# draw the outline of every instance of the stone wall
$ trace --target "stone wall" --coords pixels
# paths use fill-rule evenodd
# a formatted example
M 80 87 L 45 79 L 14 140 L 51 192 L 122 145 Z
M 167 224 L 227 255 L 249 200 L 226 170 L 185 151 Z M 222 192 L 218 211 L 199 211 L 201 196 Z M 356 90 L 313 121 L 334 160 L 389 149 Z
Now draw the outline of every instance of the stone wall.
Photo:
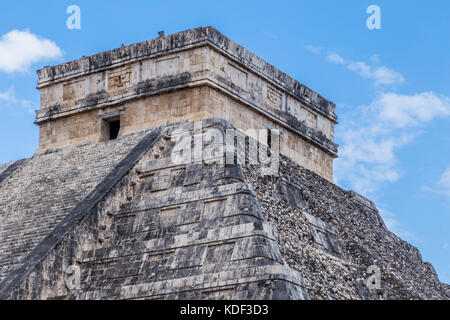
M 146 98 L 131 101 L 124 105 L 94 109 L 43 123 L 40 127 L 40 145 L 37 153 L 45 152 L 48 148 L 69 148 L 86 142 L 93 143 L 102 141 L 102 123 L 108 120 L 108 115 L 117 115 L 121 122 L 119 137 L 132 133 L 141 131 L 172 122 L 188 121 L 200 119 L 206 117 L 205 111 L 207 102 L 207 92 L 206 87 L 196 87 L 178 91 L 170 92 Z

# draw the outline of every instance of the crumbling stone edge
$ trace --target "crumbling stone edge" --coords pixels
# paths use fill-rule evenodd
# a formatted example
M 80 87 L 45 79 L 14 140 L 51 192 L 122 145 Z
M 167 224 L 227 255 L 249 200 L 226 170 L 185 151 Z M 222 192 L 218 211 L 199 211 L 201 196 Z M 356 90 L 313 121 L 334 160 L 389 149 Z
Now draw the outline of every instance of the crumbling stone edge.
M 82 218 L 91 212 L 95 207 L 129 171 L 141 158 L 159 139 L 163 133 L 161 128 L 155 128 L 150 131 L 132 150 L 125 158 L 121 160 L 111 172 L 81 201 L 75 207 L 31 252 L 22 262 L 22 265 L 8 274 L 4 280 L 0 283 L 0 300 L 5 300 L 15 287 L 16 287 L 30 274 L 34 267 L 42 261 L 63 239 L 77 224 Z M 19 160 L 6 169 L 8 170 L 19 162 Z M 0 176 L 1 179 L 5 171 Z
M 0 185 L 4 181 L 26 161 L 26 159 L 21 159 L 23 160 L 19 160 L 15 161 L 7 167 L 4 171 L 0 173 Z

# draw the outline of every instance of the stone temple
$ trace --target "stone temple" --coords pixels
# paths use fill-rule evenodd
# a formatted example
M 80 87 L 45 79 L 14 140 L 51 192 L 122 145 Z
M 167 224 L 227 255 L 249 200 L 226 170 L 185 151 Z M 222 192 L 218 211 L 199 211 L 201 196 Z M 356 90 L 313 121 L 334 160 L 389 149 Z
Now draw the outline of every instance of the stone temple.
M 440 282 L 431 264 L 423 261 L 418 250 L 388 231 L 373 202 L 354 192 L 341 189 L 333 183 L 333 160 L 338 154 L 338 147 L 334 142 L 334 127 L 337 123 L 334 104 L 224 36 L 212 27 L 202 27 L 130 45 L 38 71 L 41 102 L 35 122 L 40 128 L 39 146 L 32 158 L 0 165 L 0 299 L 450 299 L 450 287 Z

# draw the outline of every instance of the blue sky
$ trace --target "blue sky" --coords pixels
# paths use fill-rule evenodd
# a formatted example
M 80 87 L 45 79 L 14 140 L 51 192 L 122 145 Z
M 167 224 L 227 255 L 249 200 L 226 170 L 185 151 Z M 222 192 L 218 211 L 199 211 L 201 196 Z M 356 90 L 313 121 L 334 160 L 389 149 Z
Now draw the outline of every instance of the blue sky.
M 38 128 L 34 123 L 34 110 L 39 108 L 39 92 L 35 89 L 37 78 L 35 71 L 43 66 L 61 63 L 106 50 L 156 37 L 158 31 L 163 30 L 168 34 L 200 26 L 212 26 L 298 80 L 336 103 L 340 123 L 336 129 L 336 140 L 340 145 L 340 158 L 335 163 L 335 176 L 338 184 L 366 195 L 375 201 L 390 229 L 419 248 L 425 261 L 431 261 L 443 282 L 450 283 L 450 62 L 449 19 L 450 1 L 350 1 L 187 1 L 42 1 L 2 2 L 0 14 L 0 106 L 1 116 L 0 163 L 32 156 L 38 144 Z M 66 8 L 73 3 L 81 8 L 81 30 L 69 30 L 66 26 Z M 381 8 L 381 30 L 369 30 L 366 25 L 368 6 L 374 4 Z

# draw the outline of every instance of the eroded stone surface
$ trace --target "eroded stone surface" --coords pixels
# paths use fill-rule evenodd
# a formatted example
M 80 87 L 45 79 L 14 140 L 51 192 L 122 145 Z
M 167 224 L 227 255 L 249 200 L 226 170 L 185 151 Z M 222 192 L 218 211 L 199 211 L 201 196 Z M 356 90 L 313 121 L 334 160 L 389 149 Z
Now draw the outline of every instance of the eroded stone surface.
M 376 208 L 372 202 L 362 203 L 360 196 L 342 189 L 296 164 L 285 156 L 280 162 L 280 177 L 272 176 L 261 177 L 257 166 L 245 166 L 244 173 L 247 181 L 252 184 L 258 196 L 265 219 L 271 222 L 277 227 L 278 242 L 283 257 L 289 266 L 302 274 L 310 299 L 450 299 L 449 286 L 440 282 L 436 274 L 428 262 L 424 262 L 418 250 L 386 229 Z M 288 180 L 301 187 L 303 204 L 300 208 L 291 201 L 286 201 L 283 188 L 283 180 Z M 374 265 L 381 269 L 381 290 L 367 288 L 366 282 L 371 274 L 367 273 L 367 267 Z M 366 207 L 370 203 L 372 208 Z

